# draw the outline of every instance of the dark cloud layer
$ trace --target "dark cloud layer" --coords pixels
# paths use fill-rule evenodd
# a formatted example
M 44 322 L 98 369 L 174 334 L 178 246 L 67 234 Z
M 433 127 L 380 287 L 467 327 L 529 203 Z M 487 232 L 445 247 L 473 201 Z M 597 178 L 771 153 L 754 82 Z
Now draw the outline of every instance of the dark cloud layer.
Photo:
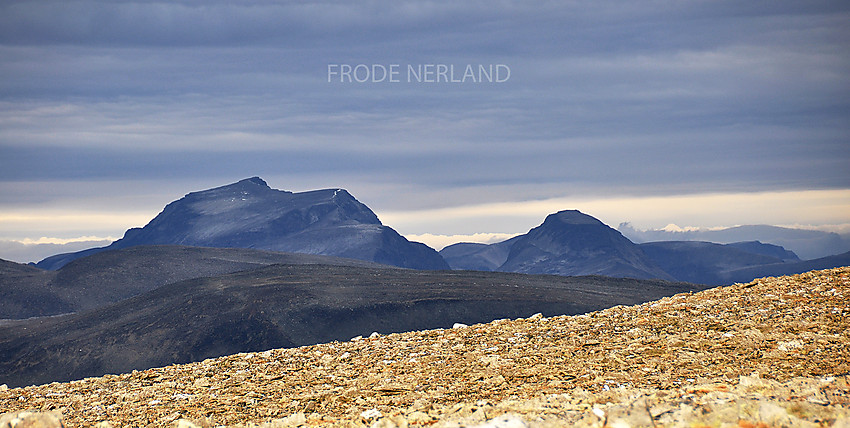
M 578 194 L 658 194 L 846 188 L 850 182 L 850 76 L 850 3 L 831 1 L 691 1 L 460 2 L 438 1 L 255 1 L 198 1 L 154 2 L 118 1 L 5 1 L 0 6 L 0 180 L 6 184 L 55 181 L 166 180 L 183 189 L 199 180 L 214 183 L 255 175 L 276 176 L 310 187 L 367 183 L 365 198 L 396 210 L 472 202 L 500 202 Z M 505 83 L 328 83 L 328 64 L 455 64 L 505 64 L 512 75 Z M 421 199 L 390 194 L 428 189 Z M 439 197 L 441 190 L 456 197 Z

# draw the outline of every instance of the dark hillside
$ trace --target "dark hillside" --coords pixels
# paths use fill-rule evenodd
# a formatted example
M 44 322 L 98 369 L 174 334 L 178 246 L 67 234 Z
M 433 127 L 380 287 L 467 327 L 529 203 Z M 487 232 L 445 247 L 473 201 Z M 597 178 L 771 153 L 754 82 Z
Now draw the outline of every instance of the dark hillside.
M 0 327 L 0 383 L 19 385 L 66 380 L 198 360 L 233 353 L 345 340 L 354 336 L 445 327 L 461 322 L 468 324 L 541 313 L 548 315 L 577 314 L 618 305 L 629 305 L 696 289 L 691 284 L 598 277 L 567 277 L 488 272 L 434 271 L 317 265 L 276 265 L 212 278 L 199 278 L 168 285 L 104 308 L 69 316 L 23 321 Z
M 46 271 L 23 265 L 0 271 L 0 319 L 6 318 L 15 319 L 51 315 L 88 310 L 110 304 L 154 289 L 163 285 L 193 278 L 214 276 L 276 264 L 335 264 L 351 266 L 381 266 L 375 263 L 324 256 L 232 248 L 210 248 L 179 246 L 138 246 L 124 249 L 99 252 L 73 261 L 56 271 Z M 8 261 L 4 266 L 17 265 Z
M 16 319 L 70 312 L 73 308 L 53 293 L 45 289 L 46 285 L 55 277 L 55 272 L 47 271 L 27 265 L 0 259 L 0 319 Z

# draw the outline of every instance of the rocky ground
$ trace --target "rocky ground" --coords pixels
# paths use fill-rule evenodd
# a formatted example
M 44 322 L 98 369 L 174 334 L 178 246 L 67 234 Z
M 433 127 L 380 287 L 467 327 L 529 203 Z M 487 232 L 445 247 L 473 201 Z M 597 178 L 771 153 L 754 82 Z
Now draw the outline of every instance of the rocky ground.
M 545 318 L 541 316 L 447 329 L 368 337 L 306 347 L 236 355 L 194 363 L 76 381 L 12 389 L 0 387 L 1 427 L 24 426 L 25 410 L 39 412 L 45 427 L 61 419 L 65 426 L 298 426 L 482 426 L 497 427 L 548 426 L 708 426 L 712 427 L 827 426 L 850 427 L 850 268 L 837 268 L 678 295 L 638 306 L 618 307 L 579 316 Z

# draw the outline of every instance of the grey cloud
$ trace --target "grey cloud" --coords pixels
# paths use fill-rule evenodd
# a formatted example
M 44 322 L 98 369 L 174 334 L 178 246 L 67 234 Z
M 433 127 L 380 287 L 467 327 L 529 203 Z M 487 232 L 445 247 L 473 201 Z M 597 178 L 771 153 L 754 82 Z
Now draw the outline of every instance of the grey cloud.
M 850 8 L 837 2 L 812 2 L 774 1 L 768 7 L 755 3 L 703 1 L 674 4 L 653 1 L 624 3 L 619 1 L 537 2 L 532 6 L 522 1 L 489 2 L 485 1 L 382 1 L 355 2 L 341 1 L 289 2 L 172 1 L 168 2 L 110 1 L 47 1 L 31 2 L 9 1 L 0 6 L 0 40 L 5 44 L 66 44 L 181 46 L 273 44 L 290 42 L 292 46 L 356 46 L 362 42 L 383 43 L 399 40 L 409 44 L 414 41 L 454 41 L 459 48 L 499 46 L 512 54 L 535 51 L 543 46 L 566 50 L 588 48 L 600 51 L 611 51 L 617 47 L 684 46 L 732 38 L 754 33 L 748 28 L 759 20 L 789 17 L 798 22 L 803 18 L 847 12 Z M 441 52 L 451 51 L 454 45 L 434 46 Z M 427 50 L 427 43 L 417 47 Z M 587 42 L 599 44 L 595 49 Z
M 74 252 L 89 248 L 109 245 L 113 241 L 109 240 L 89 241 L 83 241 L 64 244 L 29 244 L 25 245 L 15 241 L 0 240 L 0 259 L 23 263 L 37 262 L 49 256 L 62 253 Z
M 486 2 L 409 2 L 372 1 L 360 2 L 231 2 L 227 1 L 195 2 L 164 2 L 44 1 L 40 2 L 7 2 L 2 6 L 3 14 L 0 39 L 7 43 L 30 44 L 38 43 L 171 46 L 242 45 L 250 43 L 291 42 L 306 45 L 327 40 L 331 37 L 352 36 L 361 41 L 393 32 L 416 33 L 436 27 L 457 27 L 485 17 L 503 13 Z M 338 43 L 346 39 L 334 39 Z M 517 4 L 510 9 L 519 9 Z
M 381 188 L 381 183 L 399 183 L 393 190 L 416 189 L 429 197 L 386 196 L 376 189 L 363 197 L 391 207 L 548 197 L 574 192 L 647 194 L 845 187 L 850 178 L 847 171 L 850 51 L 846 26 L 850 6 L 829 1 L 750 3 L 723 1 L 670 2 L 652 1 L 505 2 L 387 1 L 357 2 L 3 2 L 0 13 L 0 179 L 9 182 L 32 180 L 205 180 L 213 185 L 255 174 L 310 186 Z M 330 62 L 367 63 L 505 63 L 513 69 L 510 81 L 500 85 L 329 84 L 325 69 Z

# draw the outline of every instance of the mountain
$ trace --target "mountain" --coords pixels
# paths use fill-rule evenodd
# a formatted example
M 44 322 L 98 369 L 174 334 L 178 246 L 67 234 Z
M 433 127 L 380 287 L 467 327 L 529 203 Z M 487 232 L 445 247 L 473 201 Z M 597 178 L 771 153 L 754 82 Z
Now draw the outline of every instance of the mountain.
M 450 327 L 456 322 L 469 324 L 530 315 L 539 312 L 549 315 L 577 314 L 618 305 L 629 305 L 698 289 L 691 284 L 603 277 L 566 277 L 466 271 L 423 271 L 383 267 L 278 264 L 219 276 L 192 279 L 166 285 L 109 306 L 75 314 L 0 323 L 0 383 L 15 386 L 74 379 L 192 361 L 236 353 L 343 340 L 375 331 L 382 333 Z
M 756 242 L 747 242 L 727 244 L 693 241 L 662 241 L 639 244 L 640 248 L 654 261 L 677 280 L 706 285 L 726 285 L 736 283 L 745 283 L 761 277 L 789 275 L 820 269 L 827 269 L 845 266 L 850 266 L 850 252 L 811 260 L 800 261 L 794 253 L 778 246 Z
M 722 284 L 742 283 L 747 282 L 755 278 L 767 276 L 776 276 L 791 275 L 806 272 L 813 270 L 828 269 L 846 266 L 850 266 L 850 252 L 814 259 L 795 262 L 778 263 L 740 268 L 723 272 L 720 275 L 723 280 Z
M 514 243 L 521 236 L 517 236 L 501 242 L 492 244 L 470 243 L 459 243 L 447 246 L 439 252 L 452 269 L 467 270 L 494 271 L 498 269 L 507 259 L 511 248 Z
M 84 311 L 108 305 L 146 292 L 167 284 L 200 277 L 207 277 L 253 269 L 273 264 L 316 264 L 350 266 L 382 266 L 371 262 L 326 256 L 266 251 L 249 249 L 176 246 L 146 246 L 142 245 L 116 250 L 105 250 L 72 261 L 56 271 L 47 271 L 10 262 L 0 263 L 0 319 L 17 319 Z
M 644 253 L 652 259 L 659 266 L 678 280 L 701 284 L 720 285 L 729 283 L 725 273 L 738 269 L 761 266 L 770 264 L 785 263 L 785 259 L 777 256 L 783 256 L 791 260 L 799 260 L 791 253 L 781 247 L 760 245 L 753 243 L 721 244 L 697 241 L 663 241 L 638 244 Z M 759 268 L 754 268 L 754 276 L 745 280 L 749 281 L 761 275 Z
M 537 274 L 572 275 L 598 275 L 647 279 L 674 279 L 656 265 L 633 243 L 595 218 L 575 210 L 565 210 L 548 216 L 541 225 L 524 234 L 499 243 L 487 245 L 462 243 L 444 248 L 441 253 L 453 269 L 474 269 Z
M 95 240 L 74 241 L 61 244 L 55 243 L 31 243 L 25 244 L 19 241 L 3 239 L 0 239 L 0 257 L 6 257 L 12 261 L 24 263 L 41 260 L 47 257 L 57 254 L 75 252 L 94 247 L 100 247 L 108 245 L 113 241 L 111 239 Z
M 564 275 L 585 275 L 592 274 L 619 277 L 668 279 L 706 285 L 723 285 L 738 282 L 747 282 L 759 277 L 791 274 L 816 269 L 832 268 L 846 265 L 846 255 L 826 257 L 804 262 L 793 252 L 781 246 L 754 241 L 736 242 L 726 244 L 698 241 L 664 241 L 635 244 L 623 235 L 593 217 L 574 210 L 550 214 L 542 224 L 525 234 L 494 244 L 459 243 L 445 247 L 440 253 L 453 269 L 459 269 Z
M 621 223 L 618 227 L 619 231 L 634 242 L 639 243 L 658 241 L 702 241 L 726 244 L 747 241 L 757 241 L 774 244 L 785 248 L 793 252 L 802 259 L 815 259 L 850 251 L 850 239 L 837 233 L 814 230 L 799 229 L 766 225 L 746 225 L 714 230 L 637 230 L 628 223 Z
M 616 231 L 595 218 L 575 210 L 566 210 L 547 216 L 543 223 L 517 239 L 511 247 L 507 260 L 497 270 L 511 272 L 568 275 L 599 275 L 651 279 L 673 279 L 642 252 L 639 247 Z
M 375 213 L 343 189 L 329 189 L 296 193 L 272 189 L 261 178 L 253 177 L 222 187 L 191 193 L 169 204 L 145 226 L 128 230 L 122 238 L 107 247 L 54 256 L 39 262 L 37 266 L 46 269 L 56 269 L 77 258 L 107 249 L 118 249 L 141 245 L 183 245 L 187 246 L 249 248 L 288 252 L 326 255 L 363 260 L 415 269 L 448 269 L 449 267 L 436 251 L 420 243 L 410 242 L 389 227 L 382 225 Z
M 783 247 L 778 245 L 763 243 L 759 241 L 747 241 L 745 242 L 736 242 L 725 244 L 726 246 L 739 249 L 752 254 L 758 254 L 777 258 L 785 262 L 796 262 L 801 260 L 793 251 L 787 250 Z

